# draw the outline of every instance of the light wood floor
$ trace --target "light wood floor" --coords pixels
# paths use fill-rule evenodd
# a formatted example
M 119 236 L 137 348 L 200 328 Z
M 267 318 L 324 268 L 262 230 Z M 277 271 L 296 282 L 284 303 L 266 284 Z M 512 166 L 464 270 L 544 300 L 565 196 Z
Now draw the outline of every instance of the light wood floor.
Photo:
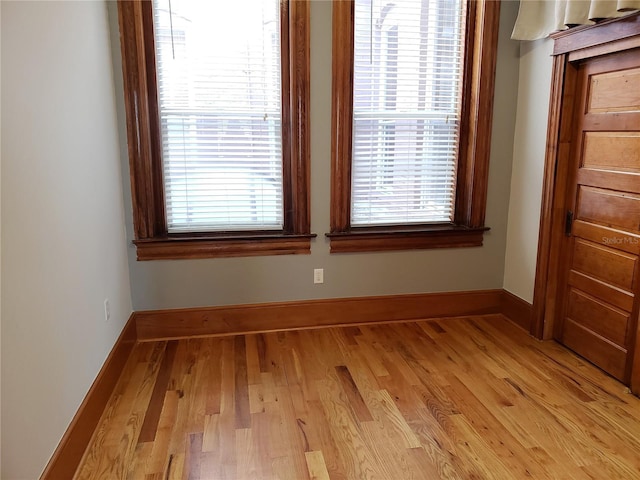
M 137 345 L 76 475 L 76 479 L 375 479 L 640 479 L 640 400 L 628 393 L 624 386 L 553 342 L 537 342 L 499 315 L 427 322 L 402 323 L 148 343 Z

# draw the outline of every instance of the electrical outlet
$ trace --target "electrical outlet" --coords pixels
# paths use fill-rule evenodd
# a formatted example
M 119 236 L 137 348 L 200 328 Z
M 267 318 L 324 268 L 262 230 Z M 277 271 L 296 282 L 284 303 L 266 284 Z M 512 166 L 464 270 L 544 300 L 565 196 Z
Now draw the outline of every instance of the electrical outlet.
M 324 271 L 324 270 L 320 268 L 318 269 L 314 269 L 314 284 L 320 284 L 324 283 L 323 275 Z
M 109 322 L 111 316 L 110 305 L 109 299 L 108 298 L 104 300 L 104 311 L 105 321 Z

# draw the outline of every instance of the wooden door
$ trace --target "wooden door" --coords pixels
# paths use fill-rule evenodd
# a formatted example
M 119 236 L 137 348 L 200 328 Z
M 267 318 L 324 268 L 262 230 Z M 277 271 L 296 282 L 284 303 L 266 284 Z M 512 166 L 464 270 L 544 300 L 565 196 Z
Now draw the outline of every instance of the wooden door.
M 565 241 L 562 247 L 558 318 L 556 318 L 554 335 L 557 340 L 628 385 L 630 379 L 639 305 L 640 261 L 640 49 L 636 49 L 586 60 L 578 67 L 577 84 L 572 125 L 571 165 L 567 188 L 568 198 Z

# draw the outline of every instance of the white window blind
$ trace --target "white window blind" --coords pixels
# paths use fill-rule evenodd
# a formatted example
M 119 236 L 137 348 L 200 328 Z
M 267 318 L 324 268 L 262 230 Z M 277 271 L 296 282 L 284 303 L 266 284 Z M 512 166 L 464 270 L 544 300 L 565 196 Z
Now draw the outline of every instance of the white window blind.
M 352 171 L 351 224 L 355 226 L 373 226 L 451 222 L 453 218 L 460 119 L 466 6 L 465 0 L 355 0 L 353 143 Z
M 154 24 L 167 224 L 169 232 L 283 229 L 283 220 L 281 113 L 280 15 L 278 0 L 195 1 L 191 0 L 154 0 Z

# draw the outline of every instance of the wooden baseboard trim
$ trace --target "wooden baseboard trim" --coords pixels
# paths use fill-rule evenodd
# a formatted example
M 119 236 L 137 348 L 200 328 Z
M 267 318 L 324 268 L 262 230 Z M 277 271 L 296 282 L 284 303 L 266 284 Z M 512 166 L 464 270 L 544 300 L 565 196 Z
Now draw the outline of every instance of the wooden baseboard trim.
M 89 442 L 96 428 L 136 342 L 136 327 L 133 313 L 127 322 L 105 362 L 75 415 L 41 476 L 39 480 L 49 480 L 72 479 Z
M 331 299 L 289 302 L 150 311 L 139 311 L 134 314 L 139 341 L 164 340 L 199 336 L 226 335 L 318 327 L 374 323 L 384 321 L 412 320 L 502 313 L 502 302 L 503 290 L 474 291 Z
M 39 480 L 55 480 L 73 477 L 89 442 L 96 428 L 136 342 L 206 336 L 242 334 L 259 332 L 419 320 L 480 315 L 502 314 L 528 332 L 531 324 L 532 305 L 503 289 L 490 290 L 330 299 L 290 302 L 240 305 L 168 310 L 140 311 L 132 314 Z
M 503 289 L 501 306 L 502 314 L 514 323 L 524 329 L 528 333 L 530 332 L 532 319 L 533 308 L 531 304 L 517 296 Z

